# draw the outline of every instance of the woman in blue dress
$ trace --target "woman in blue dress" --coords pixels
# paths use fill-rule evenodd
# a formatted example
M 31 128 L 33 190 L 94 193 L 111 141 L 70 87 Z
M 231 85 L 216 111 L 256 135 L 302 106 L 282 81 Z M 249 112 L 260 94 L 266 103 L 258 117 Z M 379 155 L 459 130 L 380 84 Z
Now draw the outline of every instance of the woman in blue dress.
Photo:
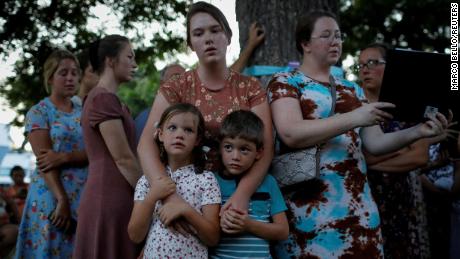
M 391 108 L 393 104 L 378 102 L 368 104 L 361 88 L 355 84 L 342 78 L 330 77 L 331 66 L 337 63 L 341 55 L 343 37 L 334 15 L 327 12 L 312 12 L 299 20 L 296 31 L 296 47 L 303 56 L 302 65 L 296 71 L 276 74 L 269 84 L 268 91 L 274 124 L 282 142 L 281 152 L 304 148 L 324 143 L 321 151 L 320 176 L 316 179 L 285 190 L 284 196 L 288 207 L 287 213 L 290 226 L 289 239 L 278 244 L 275 250 L 279 258 L 383 258 L 382 240 L 379 226 L 380 222 L 377 208 L 372 198 L 366 176 L 366 166 L 362 150 L 363 144 L 372 154 L 380 154 L 393 151 L 418 139 L 442 134 L 448 123 L 443 115 L 437 114 L 425 123 L 393 133 L 383 134 L 377 124 L 392 117 L 381 108 Z M 336 85 L 336 97 L 335 115 L 328 117 L 332 106 L 331 83 Z
M 27 199 L 19 231 L 17 246 L 16 258 L 71 258 L 72 254 L 76 215 L 79 199 L 87 177 L 87 158 L 84 150 L 82 134 L 80 123 L 81 105 L 70 98 L 76 93 L 80 74 L 78 62 L 73 54 L 65 50 L 56 50 L 47 59 L 44 66 L 44 83 L 50 96 L 42 100 L 31 108 L 26 115 L 25 129 L 28 139 L 37 158 L 37 168 L 32 175 Z

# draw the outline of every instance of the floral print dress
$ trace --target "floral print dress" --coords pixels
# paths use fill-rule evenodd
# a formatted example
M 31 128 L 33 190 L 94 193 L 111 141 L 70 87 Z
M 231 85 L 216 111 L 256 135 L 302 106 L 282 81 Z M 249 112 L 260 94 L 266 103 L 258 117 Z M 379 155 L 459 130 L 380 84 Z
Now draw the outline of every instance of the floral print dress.
M 52 225 L 48 219 L 48 215 L 55 209 L 57 203 L 51 191 L 46 184 L 43 178 L 36 169 L 31 176 L 31 180 L 18 235 L 16 258 L 71 258 L 73 249 L 73 243 L 74 235 L 65 234 Z M 53 150 L 57 152 L 65 152 L 80 151 L 84 149 L 82 134 L 80 123 L 81 105 L 73 101 L 73 111 L 69 113 L 58 110 L 52 103 L 49 98 L 45 98 L 30 109 L 26 116 L 25 128 L 26 134 L 38 129 L 47 129 L 51 138 Z M 68 197 L 71 209 L 71 216 L 75 219 L 77 219 L 76 211 L 79 203 L 80 196 L 87 178 L 87 168 L 79 168 L 65 167 L 60 170 L 60 178 Z
M 274 249 L 279 258 L 383 258 L 383 253 L 379 214 L 371 194 L 366 175 L 366 166 L 363 154 L 361 149 L 362 143 L 359 133 L 359 127 L 346 132 L 327 141 L 321 151 L 320 174 L 318 179 L 308 181 L 284 193 L 288 209 L 287 214 L 290 227 L 289 239 L 278 243 Z M 268 87 L 268 97 L 270 103 L 282 98 L 294 98 L 299 100 L 301 111 L 304 119 L 309 120 L 326 118 L 330 112 L 332 101 L 328 83 L 324 83 L 313 80 L 300 71 L 296 70 L 291 72 L 281 73 L 274 76 Z M 354 83 L 335 77 L 337 95 L 335 113 L 339 114 L 349 112 L 361 106 L 366 101 L 362 89 Z M 289 151 L 288 147 L 281 145 L 281 152 Z

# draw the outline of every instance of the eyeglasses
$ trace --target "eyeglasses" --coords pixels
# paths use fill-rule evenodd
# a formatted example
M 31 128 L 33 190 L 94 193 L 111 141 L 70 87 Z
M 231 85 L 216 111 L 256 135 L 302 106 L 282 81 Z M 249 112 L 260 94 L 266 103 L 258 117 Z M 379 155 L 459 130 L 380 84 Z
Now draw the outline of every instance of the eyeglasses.
M 365 67 L 369 68 L 367 69 L 372 69 L 379 65 L 384 64 L 386 64 L 386 61 L 382 60 L 371 59 L 366 62 L 367 63 L 361 64 L 357 64 L 354 68 L 356 72 L 359 72 Z
M 319 36 L 315 37 L 313 36 L 309 38 L 314 39 L 319 39 L 325 42 L 332 42 L 335 40 L 336 40 L 341 43 L 345 41 L 346 35 L 342 33 L 334 33 L 336 34 L 329 33 L 322 34 Z

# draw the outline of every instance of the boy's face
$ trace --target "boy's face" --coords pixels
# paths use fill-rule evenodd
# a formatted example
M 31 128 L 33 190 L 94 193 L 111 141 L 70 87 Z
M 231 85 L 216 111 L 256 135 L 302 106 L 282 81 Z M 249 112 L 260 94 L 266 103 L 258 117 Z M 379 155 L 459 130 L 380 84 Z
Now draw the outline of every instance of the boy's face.
M 252 142 L 238 137 L 236 138 L 232 138 L 226 137 L 221 141 L 220 148 L 223 163 L 225 167 L 225 173 L 231 175 L 239 175 L 244 173 L 251 168 L 255 161 L 261 157 L 262 153 L 262 149 L 257 150 L 256 144 Z
M 17 170 L 13 172 L 12 175 L 13 182 L 17 185 L 24 183 L 24 179 L 25 175 L 24 171 L 20 170 Z

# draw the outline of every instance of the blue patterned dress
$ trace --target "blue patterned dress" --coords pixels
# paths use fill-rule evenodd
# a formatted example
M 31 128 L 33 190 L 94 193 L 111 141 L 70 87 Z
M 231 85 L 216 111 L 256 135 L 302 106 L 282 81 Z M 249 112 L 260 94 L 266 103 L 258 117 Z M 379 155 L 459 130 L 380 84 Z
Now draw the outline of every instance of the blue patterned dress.
M 16 258 L 71 258 L 73 249 L 73 243 L 74 235 L 70 235 L 64 234 L 51 224 L 47 217 L 56 208 L 57 203 L 51 191 L 45 183 L 44 179 L 40 175 L 36 169 L 32 175 L 25 207 L 19 230 Z M 45 98 L 30 109 L 26 116 L 26 123 L 25 128 L 26 134 L 37 129 L 48 129 L 52 143 L 53 150 L 57 152 L 65 152 L 80 151 L 84 149 L 82 134 L 80 123 L 81 105 L 72 100 L 73 108 L 72 112 L 68 113 L 57 110 L 49 98 Z M 71 211 L 73 219 L 77 218 L 76 212 L 79 202 L 80 196 L 87 178 L 87 168 L 75 168 L 65 167 L 60 170 L 61 181 L 65 189 L 71 205 Z
M 366 164 L 361 148 L 362 143 L 358 127 L 343 134 L 328 140 L 322 150 L 321 157 L 321 170 L 319 179 L 308 181 L 284 194 L 288 208 L 287 214 L 290 227 L 290 232 L 288 240 L 278 243 L 275 249 L 278 258 L 383 258 L 383 253 L 379 214 L 371 194 L 366 175 Z M 275 75 L 268 87 L 268 95 L 270 103 L 282 98 L 289 97 L 298 99 L 300 104 L 303 118 L 308 120 L 326 118 L 330 112 L 332 101 L 328 83 L 322 83 L 305 76 L 301 71 L 294 71 Z M 339 114 L 348 112 L 360 107 L 365 100 L 364 94 L 361 88 L 355 84 L 343 79 L 335 78 L 337 95 L 335 113 Z M 281 145 L 281 153 L 289 151 L 286 146 Z

